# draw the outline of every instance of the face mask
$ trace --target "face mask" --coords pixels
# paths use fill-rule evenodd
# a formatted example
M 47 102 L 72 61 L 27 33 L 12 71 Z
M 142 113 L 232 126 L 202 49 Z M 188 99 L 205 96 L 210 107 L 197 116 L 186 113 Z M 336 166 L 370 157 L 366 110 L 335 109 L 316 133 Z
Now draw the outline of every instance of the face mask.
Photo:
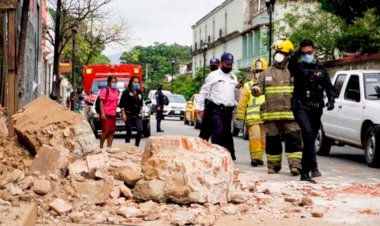
M 276 53 L 274 56 L 274 59 L 275 63 L 279 64 L 283 63 L 283 62 L 285 59 L 285 55 L 280 53 Z
M 210 70 L 213 71 L 218 70 L 220 68 L 217 66 L 210 66 Z
M 133 89 L 138 90 L 140 88 L 140 84 L 139 83 L 135 83 L 134 85 L 133 83 Z
M 223 66 L 221 69 L 223 72 L 227 74 L 231 72 L 232 70 L 232 68 L 228 68 Z
M 117 84 L 115 83 L 111 83 L 111 89 L 116 89 L 117 88 Z
M 309 64 L 313 62 L 314 60 L 314 55 L 312 54 L 305 54 L 301 56 L 301 62 L 303 62 Z

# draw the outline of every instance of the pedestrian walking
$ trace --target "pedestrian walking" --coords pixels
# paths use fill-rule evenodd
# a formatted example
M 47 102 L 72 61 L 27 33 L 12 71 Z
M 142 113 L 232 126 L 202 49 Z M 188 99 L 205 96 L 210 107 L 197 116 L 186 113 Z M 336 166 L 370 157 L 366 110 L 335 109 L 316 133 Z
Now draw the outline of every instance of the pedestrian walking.
M 301 170 L 302 148 L 302 140 L 300 128 L 295 120 L 291 107 L 291 101 L 293 90 L 293 79 L 288 68 L 288 61 L 290 54 L 294 51 L 294 47 L 291 41 L 287 40 L 281 40 L 272 45 L 275 51 L 274 58 L 274 64 L 260 74 L 257 86 L 252 89 L 252 94 L 257 97 L 264 94 L 265 96 L 265 102 L 262 106 L 261 111 L 261 117 L 264 121 L 264 125 L 266 130 L 266 154 L 269 174 L 276 174 L 281 170 L 282 154 L 282 137 L 285 138 L 285 150 L 290 170 L 291 175 L 295 176 L 299 175 Z
M 162 91 L 163 86 L 161 85 L 163 84 L 159 84 L 157 88 L 157 90 L 155 94 L 156 100 L 156 112 L 157 128 L 156 132 L 163 132 L 165 131 L 161 129 L 161 122 L 164 116 L 163 115 L 163 111 L 165 103 L 164 99 L 165 97 L 165 96 Z
M 205 106 L 205 99 L 209 98 L 210 102 L 209 104 L 211 115 L 211 126 L 212 130 L 211 137 L 212 144 L 217 144 L 226 148 L 230 153 L 233 160 L 236 160 L 233 139 L 231 131 L 231 123 L 233 111 L 236 105 L 235 92 L 236 87 L 240 87 L 237 79 L 235 75 L 232 71 L 234 60 L 233 54 L 225 53 L 221 57 L 221 64 L 219 69 L 210 73 L 205 80 L 205 84 L 201 88 L 200 92 L 195 104 L 195 108 L 198 114 L 202 117 L 204 116 Z
M 251 68 L 252 74 L 252 79 L 248 82 L 245 83 L 242 91 L 239 98 L 239 103 L 237 108 L 236 119 L 243 121 L 247 129 L 249 137 L 249 148 L 251 160 L 251 166 L 255 167 L 263 165 L 263 160 L 262 160 L 265 148 L 265 129 L 263 125 L 263 122 L 260 117 L 260 110 L 261 106 L 265 101 L 265 95 L 261 95 L 257 97 L 253 96 L 251 91 L 256 84 L 260 73 L 267 69 L 268 64 L 264 57 L 254 60 Z
M 107 80 L 107 87 L 103 88 L 100 92 L 99 96 L 100 102 L 99 101 L 101 119 L 102 131 L 100 138 L 100 148 L 102 151 L 105 140 L 107 139 L 107 148 L 111 148 L 113 140 L 113 135 L 116 130 L 116 121 L 117 109 L 119 98 L 119 91 L 117 88 L 117 78 L 113 76 L 109 76 Z
M 335 98 L 335 93 L 326 69 L 315 57 L 315 48 L 314 43 L 310 40 L 303 40 L 300 44 L 300 48 L 293 56 L 289 64 L 289 69 L 294 79 L 294 87 L 292 108 L 296 120 L 301 128 L 304 146 L 303 150 L 302 165 L 301 180 L 316 183 L 312 178 L 318 177 L 322 175 L 319 170 L 314 146 L 318 131 L 321 125 L 321 118 L 325 104 L 324 103 L 324 91 L 327 96 L 327 110 L 331 110 L 334 108 Z
M 123 91 L 119 105 L 122 113 L 122 118 L 125 123 L 126 133 L 125 142 L 129 144 L 132 134 L 132 126 L 135 125 L 137 130 L 137 133 L 135 139 L 135 146 L 139 147 L 139 145 L 143 130 L 142 119 L 142 112 L 143 104 L 142 93 L 140 89 L 140 80 L 137 76 L 133 76 L 130 80 L 127 88 Z
M 204 113 L 200 129 L 200 132 L 199 137 L 203 139 L 208 141 L 210 138 L 212 133 L 211 124 L 211 109 L 209 105 L 210 104 L 210 100 L 209 97 L 206 97 L 204 107 L 205 105 Z M 210 70 L 211 72 L 215 71 L 219 69 L 220 61 L 220 60 L 216 58 L 212 58 L 210 61 Z

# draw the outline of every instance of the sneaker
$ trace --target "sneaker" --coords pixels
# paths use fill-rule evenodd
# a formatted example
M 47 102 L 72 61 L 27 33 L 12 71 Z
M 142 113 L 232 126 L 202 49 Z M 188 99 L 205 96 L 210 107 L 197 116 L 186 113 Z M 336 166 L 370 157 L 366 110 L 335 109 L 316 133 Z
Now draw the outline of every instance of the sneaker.
M 272 168 L 268 168 L 268 174 L 277 174 L 278 172 L 276 169 Z
M 311 172 L 311 177 L 313 178 L 317 177 L 321 177 L 322 176 L 321 172 L 317 169 L 313 170 Z
M 316 184 L 316 181 L 311 178 L 310 175 L 306 174 L 302 174 L 300 180 L 300 181 L 304 181 L 309 182 L 315 184 Z
M 258 162 L 262 160 L 252 159 L 251 162 L 251 166 L 253 167 L 257 167 L 261 164 Z
M 165 131 L 160 129 L 158 130 L 156 131 L 158 132 L 163 132 Z
M 298 176 L 300 174 L 300 170 L 297 168 L 291 168 L 290 171 L 291 175 L 294 176 Z

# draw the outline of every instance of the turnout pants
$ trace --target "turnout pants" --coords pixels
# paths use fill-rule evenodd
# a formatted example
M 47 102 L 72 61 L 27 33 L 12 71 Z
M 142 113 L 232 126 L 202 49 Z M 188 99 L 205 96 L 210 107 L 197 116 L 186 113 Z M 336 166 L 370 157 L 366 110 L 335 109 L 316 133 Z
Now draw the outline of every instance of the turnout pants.
M 302 164 L 302 173 L 307 174 L 311 171 L 318 168 L 315 150 L 315 142 L 321 123 L 322 109 L 310 108 L 311 109 L 305 108 L 301 108 L 294 111 L 294 115 L 302 131 L 302 137 L 304 145 L 303 151 Z
M 265 131 L 263 124 L 257 124 L 255 125 L 251 125 L 247 126 L 247 128 L 249 135 L 249 147 L 251 160 L 262 160 L 263 154 L 264 153 L 266 140 Z
M 211 105 L 210 103 L 211 111 L 211 125 L 212 127 L 211 140 L 213 144 L 217 144 L 227 149 L 230 153 L 233 160 L 236 160 L 233 139 L 233 137 L 231 131 L 231 126 L 232 114 L 234 107 L 225 107 L 217 105 L 212 103 Z
M 266 151 L 268 168 L 272 168 L 278 171 L 281 169 L 282 155 L 282 145 L 281 134 L 285 139 L 285 152 L 288 160 L 289 168 L 296 168 L 301 170 L 302 148 L 302 143 L 301 132 L 299 127 L 296 121 L 288 120 L 279 120 L 275 121 L 265 121 L 264 125 L 266 129 Z
M 140 117 L 129 115 L 131 114 L 127 114 L 127 119 L 125 123 L 126 127 L 126 134 L 125 141 L 126 143 L 130 143 L 131 135 L 132 137 L 132 126 L 135 125 L 136 125 L 137 130 L 137 134 L 135 140 L 135 146 L 139 146 L 140 141 L 143 131 L 142 119 Z

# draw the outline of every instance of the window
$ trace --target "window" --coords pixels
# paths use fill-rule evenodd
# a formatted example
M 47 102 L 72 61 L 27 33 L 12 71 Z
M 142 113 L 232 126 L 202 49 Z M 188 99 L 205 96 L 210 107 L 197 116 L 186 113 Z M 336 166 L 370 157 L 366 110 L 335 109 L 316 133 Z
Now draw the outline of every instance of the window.
M 219 29 L 219 38 L 223 37 L 223 29 Z
M 342 87 L 347 76 L 348 75 L 343 74 L 339 74 L 337 78 L 334 85 L 334 90 L 338 97 L 339 97 Z
M 211 36 L 209 34 L 208 39 L 208 43 L 211 43 Z
M 365 93 L 366 99 L 372 100 L 376 100 L 380 99 L 380 73 L 365 73 L 364 75 Z
M 360 89 L 359 76 L 355 75 L 351 75 L 349 80 L 347 86 L 345 94 L 345 99 L 348 100 L 358 102 L 360 102 Z

